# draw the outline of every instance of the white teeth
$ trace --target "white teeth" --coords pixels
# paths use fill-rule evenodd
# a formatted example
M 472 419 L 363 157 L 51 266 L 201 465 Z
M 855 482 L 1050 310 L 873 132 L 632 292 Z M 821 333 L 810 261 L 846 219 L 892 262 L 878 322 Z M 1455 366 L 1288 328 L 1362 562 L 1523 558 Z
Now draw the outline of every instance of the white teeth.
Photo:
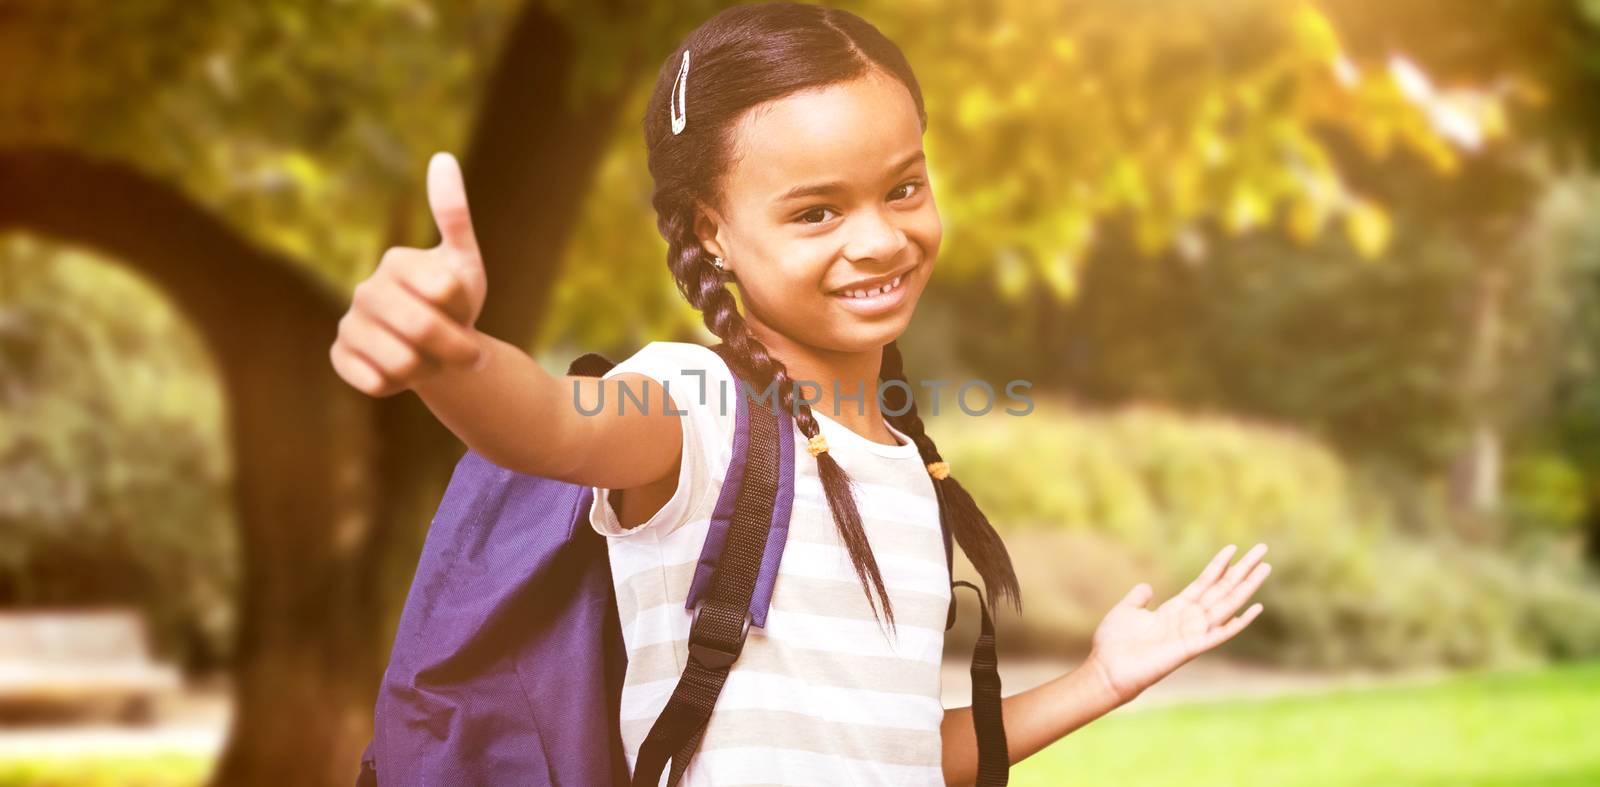
M 856 298 L 863 298 L 870 297 L 890 291 L 898 287 L 903 279 L 903 274 L 896 277 L 886 284 L 867 290 L 856 290 L 846 291 L 842 294 L 847 297 Z

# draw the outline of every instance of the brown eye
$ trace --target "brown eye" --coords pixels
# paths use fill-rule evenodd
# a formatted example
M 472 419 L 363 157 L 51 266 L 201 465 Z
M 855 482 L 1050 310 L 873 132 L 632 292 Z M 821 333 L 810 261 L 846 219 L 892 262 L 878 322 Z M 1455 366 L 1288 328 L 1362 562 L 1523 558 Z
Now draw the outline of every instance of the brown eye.
M 920 189 L 923 184 L 917 180 L 913 180 L 898 186 L 895 191 L 891 192 L 891 198 L 895 198 L 892 195 L 904 189 Z M 908 199 L 914 194 L 920 192 L 912 191 L 905 194 L 905 196 L 896 199 Z
M 828 213 L 828 208 L 818 207 L 807 211 L 798 217 L 802 223 L 815 224 L 824 222 L 826 219 L 823 214 Z

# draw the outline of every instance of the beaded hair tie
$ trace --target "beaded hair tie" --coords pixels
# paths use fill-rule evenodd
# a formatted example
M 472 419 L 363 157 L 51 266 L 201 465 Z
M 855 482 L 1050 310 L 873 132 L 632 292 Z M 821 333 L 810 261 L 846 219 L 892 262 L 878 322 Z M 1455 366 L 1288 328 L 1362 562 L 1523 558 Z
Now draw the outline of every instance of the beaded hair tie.
M 809 438 L 807 446 L 808 453 L 814 457 L 829 450 L 825 436 L 819 435 Z M 927 470 L 935 479 L 942 480 L 949 476 L 950 470 L 948 462 L 940 461 L 926 464 Z
M 811 456 L 815 457 L 828 450 L 828 446 L 825 437 L 819 434 L 808 439 L 807 449 Z

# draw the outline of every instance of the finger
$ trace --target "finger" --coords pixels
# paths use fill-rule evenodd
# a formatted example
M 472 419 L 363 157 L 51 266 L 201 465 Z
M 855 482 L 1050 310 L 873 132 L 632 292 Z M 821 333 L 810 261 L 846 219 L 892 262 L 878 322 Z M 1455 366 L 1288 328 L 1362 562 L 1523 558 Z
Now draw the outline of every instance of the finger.
M 349 346 L 366 358 L 384 377 L 392 385 L 405 387 L 415 380 L 432 372 L 438 366 L 427 360 L 412 346 L 365 312 L 353 310 L 346 315 L 349 325 L 347 332 L 351 339 Z
M 1225 595 L 1209 606 L 1205 607 L 1205 616 L 1213 625 L 1233 614 L 1245 601 L 1253 595 L 1271 572 L 1271 564 L 1263 563 L 1256 567 L 1246 579 Z
M 478 248 L 469 211 L 464 183 L 460 167 L 454 156 L 446 152 L 440 152 L 433 155 L 429 162 L 427 177 L 427 189 L 430 208 L 441 236 L 441 243 L 451 249 L 476 255 Z
M 1206 566 L 1198 577 L 1190 583 L 1175 597 L 1186 601 L 1198 603 L 1201 596 L 1221 575 L 1237 545 L 1230 544 L 1222 549 Z
M 450 268 L 466 287 L 468 301 L 472 304 L 471 317 L 463 322 L 470 324 L 475 320 L 486 293 L 486 274 L 471 218 L 463 178 L 459 164 L 451 153 L 439 152 L 430 159 L 427 181 L 430 206 L 441 235 L 441 247 Z
M 1258 543 L 1227 571 L 1221 579 L 1201 594 L 1200 603 L 1206 606 L 1215 605 L 1216 601 L 1229 593 L 1255 569 L 1267 551 L 1267 546 L 1263 543 Z
M 441 265 L 437 250 L 421 250 L 405 248 L 392 248 L 385 253 L 379 267 L 384 275 L 375 279 L 390 277 L 396 280 L 400 287 L 438 309 L 449 319 L 461 326 L 470 326 L 474 321 L 475 304 L 462 277 L 453 272 L 449 265 Z M 394 294 L 380 285 L 373 285 L 373 294 L 362 293 L 358 303 L 364 298 L 372 298 L 376 301 L 367 309 L 373 313 L 378 313 L 389 304 L 380 300 Z
M 1153 587 L 1147 583 L 1139 583 L 1133 588 L 1118 602 L 1118 606 L 1126 606 L 1134 608 L 1142 608 L 1153 596 Z
M 1229 620 L 1224 624 L 1210 630 L 1205 636 L 1205 649 L 1209 650 L 1218 646 L 1234 637 L 1264 611 L 1264 605 L 1258 602 L 1252 606 L 1239 616 Z
M 417 349 L 424 357 L 445 365 L 471 365 L 479 359 L 479 346 L 475 339 L 476 332 L 456 321 L 426 298 L 408 288 L 400 278 L 375 278 L 372 291 L 359 308 Z
M 468 324 L 474 323 L 486 297 L 486 272 L 480 255 L 476 252 L 450 254 L 452 270 L 464 284 L 466 292 L 466 299 L 472 306 L 472 319 Z
M 372 397 L 385 397 L 397 391 L 371 362 L 350 348 L 343 340 L 334 342 L 330 350 L 330 359 L 338 376 L 359 391 Z

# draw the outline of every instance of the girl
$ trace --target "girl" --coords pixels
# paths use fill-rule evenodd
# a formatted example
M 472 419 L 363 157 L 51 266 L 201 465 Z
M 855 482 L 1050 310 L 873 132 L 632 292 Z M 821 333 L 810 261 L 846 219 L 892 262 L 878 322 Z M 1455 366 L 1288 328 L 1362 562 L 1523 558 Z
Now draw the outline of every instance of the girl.
M 897 345 L 933 272 L 943 232 L 921 143 L 926 121 L 919 85 L 901 51 L 868 22 L 842 10 L 775 2 L 730 8 L 695 29 L 662 67 L 643 121 L 658 220 L 675 283 L 734 357 L 739 377 L 773 391 L 794 416 L 798 461 L 792 519 L 765 627 L 752 627 L 685 776 L 685 784 L 964 784 L 976 778 L 977 748 L 970 708 L 942 709 L 939 671 L 949 597 L 935 483 L 952 509 L 954 535 L 991 592 L 1021 608 L 1017 581 L 1002 541 L 953 475 L 904 394 L 882 407 L 876 394 L 880 380 L 908 381 Z M 487 288 L 458 167 L 449 155 L 430 161 L 427 192 L 443 241 L 432 249 L 393 248 L 357 290 L 331 350 L 331 362 L 346 382 L 375 397 L 413 389 L 445 425 L 482 456 L 516 471 L 596 487 L 589 521 L 607 540 L 628 658 L 621 718 L 629 765 L 685 666 L 691 613 L 683 604 L 731 454 L 734 374 L 715 352 L 696 344 L 653 342 L 600 378 L 551 376 L 519 348 L 474 330 Z M 1236 635 L 1262 611 L 1260 603 L 1233 617 L 1270 571 L 1259 544 L 1229 568 L 1230 544 L 1180 594 L 1152 610 L 1150 584 L 1136 585 L 1098 626 L 1090 656 L 1077 669 L 1004 701 L 1003 716 L 1013 763 L 1128 701 L 1190 659 Z

